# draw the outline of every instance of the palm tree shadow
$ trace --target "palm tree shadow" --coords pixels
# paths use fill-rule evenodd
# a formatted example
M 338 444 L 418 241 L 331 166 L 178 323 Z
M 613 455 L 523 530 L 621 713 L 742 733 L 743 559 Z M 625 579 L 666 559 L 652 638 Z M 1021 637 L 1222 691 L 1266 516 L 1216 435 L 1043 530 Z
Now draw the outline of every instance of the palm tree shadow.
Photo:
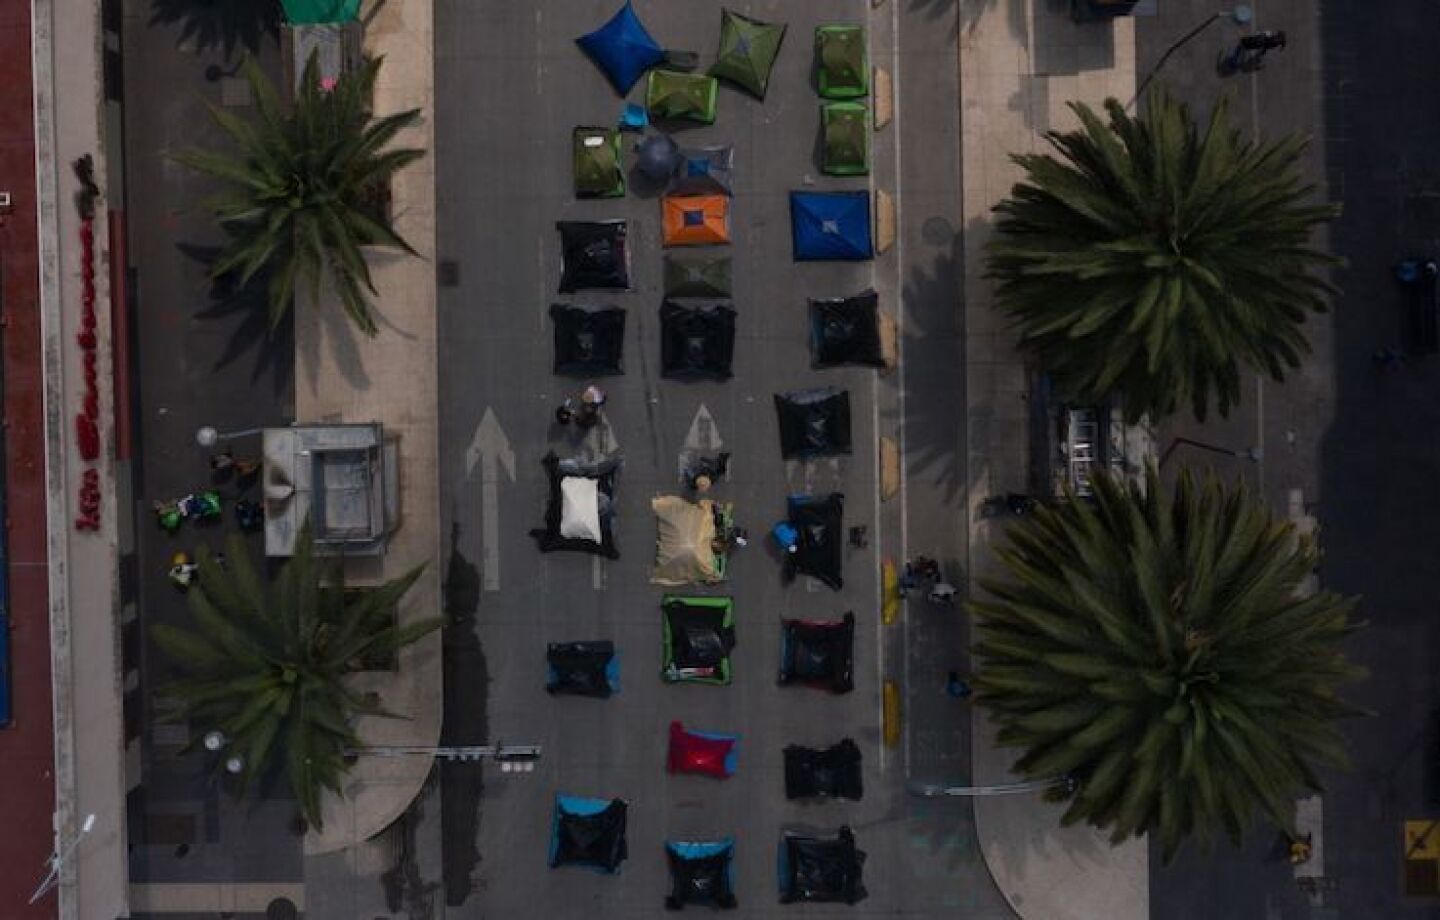
M 208 303 L 195 315 L 202 320 L 217 322 L 230 327 L 231 331 L 224 349 L 211 369 L 218 372 L 229 367 L 248 353 L 255 353 L 249 381 L 258 385 L 268 376 L 272 394 L 278 399 L 288 394 L 294 371 L 294 336 L 293 313 L 288 313 L 274 328 L 270 327 L 266 294 L 270 271 L 263 270 L 242 287 L 231 276 L 210 282 L 207 292 Z M 186 257 L 208 269 L 220 255 L 220 247 L 178 242 L 177 247 Z
M 907 13 L 923 15 L 932 24 L 949 23 L 949 34 L 952 39 L 959 35 L 963 25 L 967 27 L 978 17 L 985 7 L 993 4 L 996 0 L 908 0 Z
M 253 53 L 258 51 L 263 39 L 277 39 L 281 20 L 279 4 L 273 0 L 151 0 L 151 16 L 148 26 L 180 25 L 181 30 L 177 45 L 193 41 L 200 52 L 221 49 L 228 58 L 237 47 L 243 47 Z

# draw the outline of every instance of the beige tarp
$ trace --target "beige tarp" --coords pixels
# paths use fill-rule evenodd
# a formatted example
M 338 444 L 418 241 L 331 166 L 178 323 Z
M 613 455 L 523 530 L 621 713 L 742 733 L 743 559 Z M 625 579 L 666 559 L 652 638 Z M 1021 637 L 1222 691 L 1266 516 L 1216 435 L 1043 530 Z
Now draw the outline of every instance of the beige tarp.
M 677 586 L 694 583 L 713 583 L 722 580 L 716 564 L 713 542 L 716 536 L 712 501 L 706 499 L 694 504 L 679 496 L 668 495 L 652 498 L 652 506 L 657 522 L 657 541 L 656 564 L 651 577 L 652 583 L 668 586 Z

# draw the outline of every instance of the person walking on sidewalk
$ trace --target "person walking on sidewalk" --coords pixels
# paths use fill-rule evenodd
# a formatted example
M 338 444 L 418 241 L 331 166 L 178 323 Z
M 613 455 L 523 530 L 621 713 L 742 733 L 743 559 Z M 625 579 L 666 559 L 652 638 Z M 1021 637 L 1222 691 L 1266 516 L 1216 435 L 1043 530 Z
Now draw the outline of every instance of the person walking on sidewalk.
M 945 691 L 950 697 L 960 700 L 968 699 L 973 693 L 971 686 L 961 677 L 958 671 L 952 670 L 948 672 Z

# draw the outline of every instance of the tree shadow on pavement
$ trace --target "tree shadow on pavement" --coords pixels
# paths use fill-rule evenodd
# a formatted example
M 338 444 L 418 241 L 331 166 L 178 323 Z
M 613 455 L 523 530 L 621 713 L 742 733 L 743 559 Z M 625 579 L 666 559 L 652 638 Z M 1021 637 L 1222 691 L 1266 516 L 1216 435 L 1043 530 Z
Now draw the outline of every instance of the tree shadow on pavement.
M 238 46 L 257 53 L 263 39 L 277 37 L 281 19 L 279 3 L 274 0 L 151 0 L 151 16 L 148 26 L 181 25 L 181 30 L 177 45 L 193 41 L 199 51 L 222 50 L 228 58 Z
M 263 271 L 242 288 L 231 279 L 221 279 L 209 284 L 206 295 L 209 302 L 195 314 L 199 319 L 218 324 L 229 329 L 229 337 L 223 350 L 212 366 L 213 371 L 220 372 L 250 353 L 255 354 L 249 377 L 252 385 L 261 383 L 268 376 L 272 395 L 281 400 L 289 394 L 294 371 L 294 338 L 293 309 L 271 330 L 265 293 L 269 282 L 269 271 Z M 221 252 L 217 247 L 178 242 L 177 248 L 190 260 L 208 269 Z
M 488 666 L 475 626 L 481 590 L 480 569 L 460 553 L 460 525 L 455 522 L 451 531 L 452 546 L 442 587 L 445 612 L 450 621 L 443 633 L 444 703 L 441 743 L 450 747 L 486 744 L 488 731 L 486 713 Z M 473 874 L 481 859 L 477 846 L 484 766 L 481 762 L 444 762 L 440 764 L 442 815 L 441 825 L 445 900 L 448 907 L 461 906 L 474 889 Z
M 919 14 L 932 23 L 937 25 L 947 21 L 950 27 L 949 33 L 952 38 L 958 36 L 963 24 L 967 25 L 982 13 L 984 8 L 994 4 L 997 0 L 908 0 L 905 12 L 910 15 Z

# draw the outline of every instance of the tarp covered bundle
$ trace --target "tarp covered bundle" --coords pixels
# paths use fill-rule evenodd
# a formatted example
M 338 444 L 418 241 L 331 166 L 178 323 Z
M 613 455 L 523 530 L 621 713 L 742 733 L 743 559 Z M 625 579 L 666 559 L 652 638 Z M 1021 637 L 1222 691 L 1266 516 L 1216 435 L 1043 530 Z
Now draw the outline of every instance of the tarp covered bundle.
M 850 404 L 848 392 L 831 386 L 778 394 L 773 396 L 779 425 L 781 452 L 784 459 L 804 459 L 850 453 L 851 448 Z
M 854 615 L 847 612 L 840 621 L 819 621 L 792 619 L 782 619 L 780 684 L 802 684 L 829 690 L 833 693 L 847 693 L 853 689 L 853 655 Z
M 551 868 L 570 865 L 579 866 L 610 874 L 616 873 L 628 855 L 626 832 L 628 803 L 618 798 L 608 800 L 556 794 L 548 861 Z
M 878 295 L 872 290 L 851 297 L 809 300 L 811 356 L 813 368 L 823 368 L 852 364 L 879 367 L 886 365 L 878 306 Z
M 619 307 L 582 307 L 555 304 L 551 306 L 550 312 L 554 327 L 554 374 L 587 377 L 623 374 L 622 358 L 625 326 L 625 311 Z
M 602 640 L 559 643 L 549 643 L 547 647 L 547 693 L 607 698 L 619 689 L 619 664 L 613 642 Z
M 716 63 L 709 69 L 711 75 L 730 82 L 762 100 L 765 96 L 769 78 L 786 32 L 786 24 L 768 23 L 725 9 L 722 12 L 722 27 Z
M 862 26 L 841 24 L 821 26 L 816 29 L 816 49 L 817 83 L 821 97 L 833 99 L 848 99 L 866 96 L 869 88 L 869 72 L 865 30 Z
M 732 195 L 732 180 L 734 158 L 732 145 L 722 145 L 693 148 L 681 148 L 680 153 L 678 171 L 670 194 L 681 195 L 715 194 Z
M 823 500 L 804 495 L 790 496 L 787 501 L 789 524 L 796 530 L 797 543 L 794 551 L 785 553 L 785 575 L 792 578 L 797 574 L 807 574 L 817 578 L 835 590 L 839 590 L 843 584 L 841 569 L 843 546 L 843 494 L 832 493 Z
M 581 126 L 574 129 L 572 136 L 572 154 L 575 195 L 581 198 L 607 198 L 624 196 L 626 189 L 623 169 L 619 131 L 614 128 Z
M 702 245 L 728 244 L 730 240 L 729 211 L 730 198 L 719 194 L 699 195 L 666 195 L 662 201 L 663 226 L 662 243 L 668 247 Z
M 667 297 L 722 298 L 731 296 L 732 286 L 732 261 L 730 255 L 711 252 L 671 252 L 664 255 L 664 292 Z
M 656 563 L 651 576 L 652 583 L 669 586 L 676 586 L 695 583 L 712 584 L 723 580 L 722 564 L 713 546 L 717 535 L 714 501 L 703 499 L 697 502 L 691 502 L 679 496 L 667 495 L 653 498 L 651 504 L 656 517 L 657 529 Z
M 671 893 L 664 899 L 667 910 L 680 910 L 689 905 L 706 906 L 722 909 L 734 909 L 738 903 L 734 894 L 733 862 L 734 844 L 730 838 L 716 841 L 667 841 L 665 846 L 671 877 Z
M 682 120 L 711 125 L 715 120 L 718 84 L 715 78 L 707 75 L 665 70 L 654 70 L 649 74 L 646 93 L 646 107 L 651 118 L 657 120 Z
M 669 728 L 669 742 L 667 758 L 667 773 L 691 773 L 724 779 L 734 775 L 738 764 L 738 736 L 718 733 L 686 730 L 680 721 L 671 721 Z
M 360 0 L 281 0 L 286 23 L 291 26 L 325 24 L 347 23 L 357 21 L 359 14 Z
M 870 129 L 868 108 L 862 104 L 850 102 L 832 102 L 822 105 L 822 170 L 825 174 L 840 176 L 864 176 L 870 172 Z
M 577 39 L 577 43 L 601 69 L 619 94 L 625 95 L 646 70 L 664 60 L 664 51 L 648 32 L 628 2 L 602 27 Z
M 860 750 L 853 740 L 846 738 L 827 749 L 814 749 L 796 745 L 787 746 L 784 750 L 784 769 L 786 797 L 790 799 L 817 797 L 845 798 L 858 801 L 863 798 L 862 759 Z
M 724 304 L 707 308 L 682 306 L 667 300 L 661 307 L 662 376 L 669 378 L 709 378 L 724 380 L 730 378 L 735 340 L 736 311 Z
M 543 460 L 549 479 L 550 495 L 545 514 L 545 527 L 530 531 L 542 552 L 577 551 L 618 558 L 613 532 L 615 479 L 620 463 L 618 457 L 599 460 L 560 459 L 552 451 Z
M 559 289 L 561 293 L 572 293 L 584 290 L 626 290 L 630 289 L 628 237 L 627 223 L 623 219 L 591 222 L 569 221 L 556 222 L 561 238 L 562 271 Z
M 791 903 L 799 901 L 856 903 L 868 896 L 862 881 L 862 868 L 867 855 L 856 847 L 854 835 L 848 826 L 841 826 L 834 838 L 815 837 L 791 832 L 784 833 L 779 846 L 778 867 L 781 903 Z
M 735 644 L 733 601 L 727 597 L 687 597 L 668 595 L 662 601 L 663 659 L 662 677 L 669 682 L 687 681 L 728 685 L 731 680 L 730 652 Z
M 819 192 L 792 191 L 790 195 L 793 258 L 798 261 L 863 261 L 873 257 L 873 250 L 869 192 L 857 191 Z

